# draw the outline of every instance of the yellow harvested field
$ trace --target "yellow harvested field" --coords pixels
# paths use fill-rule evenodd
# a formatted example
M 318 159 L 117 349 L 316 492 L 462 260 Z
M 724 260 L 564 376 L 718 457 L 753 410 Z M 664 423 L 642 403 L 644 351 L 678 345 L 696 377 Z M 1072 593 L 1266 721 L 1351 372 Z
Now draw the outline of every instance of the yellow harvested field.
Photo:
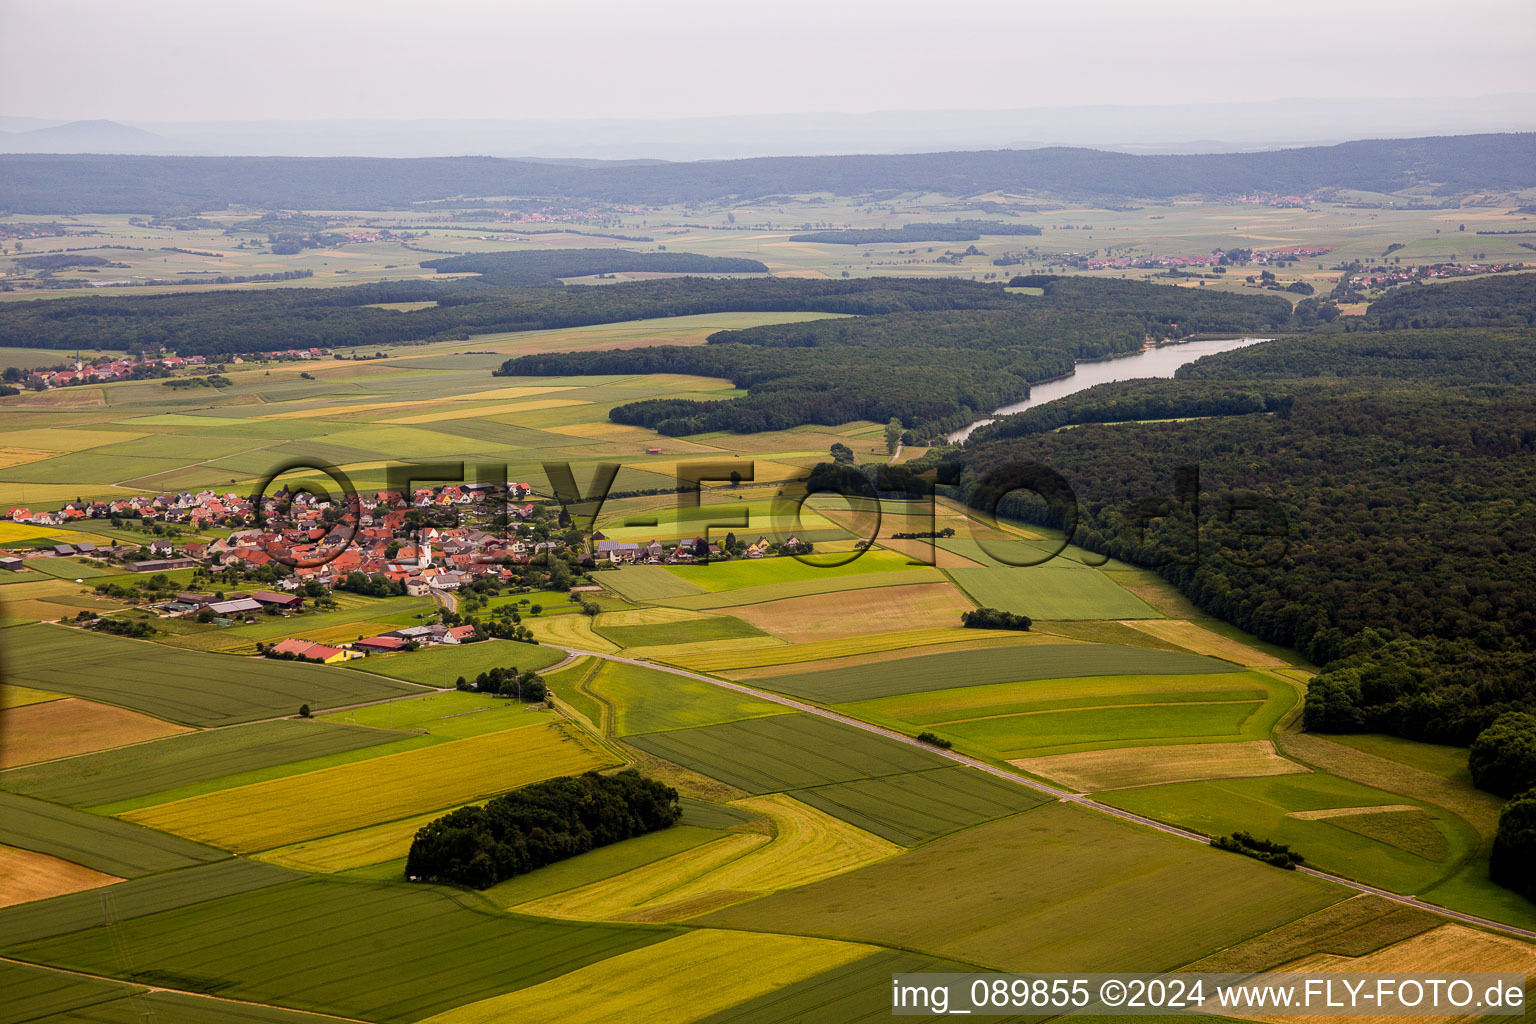
M 374 411 L 382 409 L 399 409 L 425 406 L 433 403 L 420 400 L 403 400 L 397 401 L 361 403 L 346 405 L 329 405 L 321 407 L 294 410 L 264 415 L 256 419 L 269 420 L 337 418 L 356 413 Z
M 1292 811 L 1286 816 L 1304 820 L 1314 820 L 1383 813 L 1419 811 L 1423 809 L 1415 805 L 1399 804 L 1334 808 L 1328 808 L 1309 811 Z
M 775 830 L 772 839 L 756 833 L 737 833 L 611 878 L 521 905 L 518 911 L 557 917 L 655 922 L 678 920 L 775 891 L 800 886 L 878 861 L 902 852 L 903 848 L 781 793 L 735 801 L 730 805 L 769 817 Z
M 419 1024 L 570 1024 L 688 1024 L 875 953 L 876 947 L 847 942 L 778 934 L 700 929 L 595 963 L 534 986 L 458 1007 L 427 1019 Z
M 329 836 L 465 803 L 542 780 L 617 764 L 616 757 L 571 723 L 553 722 L 474 737 L 183 799 L 126 813 L 126 819 L 242 853 L 266 850 L 324 836 Z
M 0 545 L 31 538 L 60 536 L 64 531 L 54 528 L 23 523 L 5 521 L 0 523 Z
M 431 812 L 350 832 L 286 846 L 260 854 L 258 859 L 305 871 L 321 873 L 335 873 L 405 857 L 417 830 L 448 811 Z
M 522 622 L 539 642 L 568 647 L 600 653 L 613 653 L 621 650 L 618 646 L 595 632 L 592 627 L 592 620 L 584 614 L 568 614 L 540 617 L 524 615 Z
M 7 768 L 151 740 L 192 730 L 145 715 L 113 706 L 72 697 L 31 703 L 6 710 L 4 745 L 0 749 L 0 768 Z
M 526 402 L 511 402 L 498 405 L 443 409 L 439 406 L 436 411 L 389 418 L 382 421 L 396 425 L 421 424 L 460 419 L 489 417 L 495 415 L 521 413 L 592 404 L 586 401 L 570 399 L 545 399 Z
M 47 701 L 62 699 L 64 695 L 23 686 L 9 685 L 0 686 L 0 708 L 15 708 Z
M 0 845 L 0 908 L 110 885 L 123 879 L 97 871 L 46 854 Z
M 1188 620 L 1176 619 L 1148 619 L 1144 620 L 1125 620 L 1121 624 L 1183 647 L 1195 653 L 1220 658 L 1248 667 L 1285 667 L 1289 663 L 1240 642 L 1224 637 Z
M 1310 770 L 1277 754 L 1270 740 L 1239 742 L 1152 746 L 1086 751 L 1011 760 L 1011 764 L 1031 774 L 1044 777 L 1085 793 L 1193 781 L 1306 773 Z
M 0 469 L 23 465 L 64 454 L 60 451 L 0 446 Z M 0 526 L 25 526 L 26 524 L 5 523 Z M 42 528 L 32 528 L 40 532 Z
M 871 623 L 878 623 L 881 630 L 916 630 L 959 626 L 961 614 L 974 608 L 973 603 L 949 582 L 884 587 L 871 590 L 829 593 L 761 603 L 734 609 L 735 614 L 758 628 L 794 642 L 812 642 L 860 635 L 868 632 Z
M 576 390 L 575 385 L 521 385 L 493 389 L 458 395 L 450 396 L 444 400 L 456 402 L 506 400 L 567 391 Z
M 131 441 L 146 435 L 140 431 L 110 431 L 83 429 L 62 429 L 32 428 L 8 431 L 5 437 L 6 444 L 11 447 L 69 451 L 76 452 L 113 443 Z
M 786 646 L 772 650 L 719 657 L 697 656 L 686 666 L 701 671 L 717 671 L 737 679 L 763 678 L 781 674 L 829 670 L 874 662 L 901 660 L 914 654 L 946 653 L 971 649 L 1042 644 L 1071 644 L 1079 641 L 1047 634 L 1010 631 L 974 630 L 956 627 L 870 635 Z M 915 653 L 911 648 L 930 648 Z
M 1331 954 L 1314 954 L 1275 968 L 1278 973 L 1381 974 L 1443 976 L 1456 973 L 1506 973 L 1528 975 L 1536 971 L 1536 946 L 1518 939 L 1491 934 L 1457 924 L 1447 924 L 1359 957 L 1348 957 Z M 1245 1018 L 1288 1024 L 1327 1024 L 1340 1018 L 1321 1014 L 1276 1016 L 1240 1013 Z M 1349 1020 L 1363 1024 L 1391 1024 L 1403 1018 L 1395 1015 L 1350 1016 Z M 1435 1016 L 1436 1021 L 1470 1020 L 1481 1015 L 1475 1013 L 1467 1016 Z

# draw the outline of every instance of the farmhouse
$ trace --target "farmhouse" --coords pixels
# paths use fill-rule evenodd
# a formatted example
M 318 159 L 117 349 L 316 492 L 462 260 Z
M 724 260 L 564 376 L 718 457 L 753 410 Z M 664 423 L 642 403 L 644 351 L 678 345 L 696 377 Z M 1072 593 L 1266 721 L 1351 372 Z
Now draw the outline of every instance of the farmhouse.
M 281 594 L 265 591 L 258 591 L 248 595 L 250 599 L 264 606 L 273 606 L 283 610 L 295 611 L 303 608 L 303 598 L 289 594 Z
M 352 646 L 354 650 L 360 650 L 370 653 L 388 653 L 401 650 L 405 645 L 406 641 L 396 636 L 377 636 L 356 641 Z
M 207 606 L 217 615 L 224 617 L 262 611 L 262 604 L 248 598 L 242 598 L 213 603 Z
M 199 563 L 195 559 L 182 558 L 155 559 L 135 562 L 131 564 L 135 572 L 162 572 L 176 569 L 196 567 Z
M 270 653 L 291 655 L 330 664 L 336 663 L 362 656 L 356 652 L 291 637 L 270 648 Z

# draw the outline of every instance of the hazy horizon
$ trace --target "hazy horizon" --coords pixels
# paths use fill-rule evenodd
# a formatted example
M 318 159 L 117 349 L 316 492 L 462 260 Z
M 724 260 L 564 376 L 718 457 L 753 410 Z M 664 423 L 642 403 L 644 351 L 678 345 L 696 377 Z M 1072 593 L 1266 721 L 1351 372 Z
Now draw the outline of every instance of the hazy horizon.
M 0 31 L 18 44 L 0 66 L 0 84 L 12 114 L 61 121 L 97 119 L 144 122 L 386 119 L 644 119 L 895 111 L 972 111 L 1345 98 L 1345 102 L 1409 96 L 1459 98 L 1536 92 L 1536 7 L 1509 0 L 1469 0 L 1452 8 L 1426 2 L 1401 2 L 1385 18 L 1377 8 L 1297 0 L 1281 10 L 1200 3 L 1177 7 L 1095 0 L 1064 9 L 977 0 L 961 16 L 910 0 L 869 6 L 787 0 L 770 14 L 689 0 L 641 7 L 597 0 L 578 10 L 455 0 L 425 8 L 398 0 L 311 5 L 282 0 L 256 5 L 159 0 L 128 6 L 89 0 L 65 7 L 36 0 L 10 0 L 0 7 Z

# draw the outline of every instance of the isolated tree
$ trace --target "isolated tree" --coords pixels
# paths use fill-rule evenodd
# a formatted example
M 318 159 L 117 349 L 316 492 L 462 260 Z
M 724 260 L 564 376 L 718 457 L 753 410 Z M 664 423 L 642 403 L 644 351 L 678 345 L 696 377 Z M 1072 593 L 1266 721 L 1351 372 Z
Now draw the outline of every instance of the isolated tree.
M 830 445 L 830 453 L 835 464 L 852 464 L 855 460 L 855 455 L 851 448 L 844 444 L 837 442 Z
M 885 427 L 885 438 L 888 453 L 895 454 L 904 429 L 899 418 L 893 417 Z
M 1509 712 L 1500 716 L 1474 740 L 1469 753 L 1469 769 L 1474 783 L 1478 788 L 1504 796 L 1511 796 L 1536 787 L 1536 715 L 1522 712 Z
M 306 719 L 312 717 L 311 707 L 306 703 L 301 705 L 299 712 L 299 717 Z
M 1529 790 L 1510 801 L 1502 810 L 1490 857 L 1490 876 L 1495 882 L 1521 893 L 1529 899 L 1536 900 L 1536 790 Z

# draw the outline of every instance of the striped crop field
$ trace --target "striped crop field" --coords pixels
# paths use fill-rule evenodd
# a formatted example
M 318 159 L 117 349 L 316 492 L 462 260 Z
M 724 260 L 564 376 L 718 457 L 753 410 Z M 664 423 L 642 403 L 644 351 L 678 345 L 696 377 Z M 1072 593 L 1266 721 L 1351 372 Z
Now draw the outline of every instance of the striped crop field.
M 230 789 L 129 812 L 123 817 L 161 830 L 198 839 L 237 852 L 252 852 L 340 833 L 464 803 L 544 779 L 614 765 L 615 757 L 569 723 L 551 723 L 483 735 L 294 776 Z

